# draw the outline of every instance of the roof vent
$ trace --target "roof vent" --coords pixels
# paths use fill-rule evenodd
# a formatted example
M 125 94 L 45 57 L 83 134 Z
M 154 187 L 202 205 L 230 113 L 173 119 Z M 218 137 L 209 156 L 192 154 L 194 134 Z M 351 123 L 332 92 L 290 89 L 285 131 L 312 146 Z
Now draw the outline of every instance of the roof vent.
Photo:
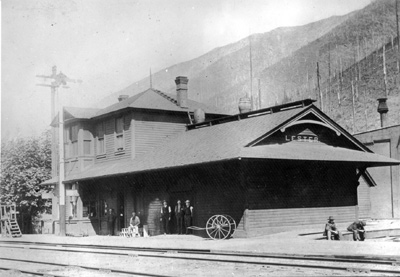
M 387 100 L 387 98 L 381 98 L 377 99 L 379 102 L 377 110 L 380 114 L 381 126 L 382 128 L 386 126 L 387 124 L 387 114 L 389 110 L 386 102 Z
M 121 95 L 118 97 L 118 101 L 120 102 L 124 100 L 129 98 L 129 95 Z

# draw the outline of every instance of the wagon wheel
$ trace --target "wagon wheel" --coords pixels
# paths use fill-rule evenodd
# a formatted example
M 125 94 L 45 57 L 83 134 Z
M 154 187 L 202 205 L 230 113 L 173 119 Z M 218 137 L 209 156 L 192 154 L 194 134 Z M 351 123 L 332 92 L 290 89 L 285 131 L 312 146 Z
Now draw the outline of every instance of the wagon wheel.
M 206 228 L 207 233 L 211 239 L 223 239 L 228 238 L 231 232 L 231 225 L 229 220 L 226 216 L 220 215 L 214 215 L 207 221 Z
M 229 237 L 232 237 L 234 234 L 236 230 L 237 225 L 236 224 L 235 220 L 229 215 L 223 215 L 229 220 L 231 227 L 231 231 Z

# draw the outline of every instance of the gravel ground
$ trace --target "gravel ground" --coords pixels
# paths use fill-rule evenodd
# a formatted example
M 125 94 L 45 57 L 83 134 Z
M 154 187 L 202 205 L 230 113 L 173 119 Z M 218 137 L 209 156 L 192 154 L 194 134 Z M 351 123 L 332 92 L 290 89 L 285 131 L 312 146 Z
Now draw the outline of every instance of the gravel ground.
M 80 237 L 61 237 L 53 235 L 24 235 L 20 238 L 1 238 L 0 241 L 24 241 L 47 242 L 79 244 L 91 244 L 125 246 L 200 249 L 210 249 L 214 251 L 230 251 L 260 253 L 271 253 L 312 255 L 383 256 L 394 257 L 400 261 L 400 244 L 395 240 L 388 238 L 371 239 L 363 242 L 315 240 L 314 236 L 297 236 L 302 233 L 322 231 L 318 229 L 302 229 L 295 231 L 254 238 L 222 240 L 216 241 L 195 236 L 175 235 L 159 236 L 144 238 L 129 238 L 102 236 Z M 335 276 L 349 276 L 372 275 L 367 273 L 356 273 L 341 271 L 324 270 L 295 267 L 291 268 L 279 266 L 253 265 L 233 263 L 229 264 L 218 262 L 176 260 L 139 257 L 127 257 L 99 256 L 95 254 L 76 254 L 58 252 L 50 257 L 48 252 L 24 249 L 22 250 L 14 249 L 0 254 L 29 258 L 34 257 L 40 260 L 65 261 L 72 265 L 83 265 L 115 267 L 133 271 L 137 271 L 161 274 L 172 276 Z M 400 228 L 400 220 L 367 221 L 366 231 Z M 103 272 L 96 272 L 74 268 L 66 268 L 52 273 L 68 276 L 110 276 Z M 19 276 L 14 272 L 1 272 L 0 276 Z M 339 227 L 345 228 L 345 225 Z

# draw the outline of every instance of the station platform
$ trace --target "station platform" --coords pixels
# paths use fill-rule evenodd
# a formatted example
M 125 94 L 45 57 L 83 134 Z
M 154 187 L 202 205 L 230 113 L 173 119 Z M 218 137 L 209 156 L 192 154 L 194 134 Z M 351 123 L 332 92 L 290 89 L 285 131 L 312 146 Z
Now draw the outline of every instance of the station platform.
M 367 240 L 362 242 L 349 240 L 333 241 L 321 240 L 324 224 L 321 224 L 321 229 L 301 229 L 269 235 L 251 238 L 235 238 L 223 240 L 213 240 L 192 235 L 162 235 L 150 237 L 145 237 L 129 238 L 117 236 L 99 236 L 77 237 L 66 236 L 64 237 L 49 234 L 33 235 L 23 235 L 19 238 L 0 237 L 0 242 L 5 241 L 21 241 L 68 244 L 95 245 L 131 247 L 178 249 L 197 249 L 210 250 L 216 252 L 221 251 L 266 254 L 309 255 L 352 256 L 375 257 L 394 257 L 400 259 L 400 220 L 380 220 L 376 221 L 367 221 L 367 225 L 365 228 L 368 233 Z M 339 230 L 345 230 L 340 224 L 339 225 Z

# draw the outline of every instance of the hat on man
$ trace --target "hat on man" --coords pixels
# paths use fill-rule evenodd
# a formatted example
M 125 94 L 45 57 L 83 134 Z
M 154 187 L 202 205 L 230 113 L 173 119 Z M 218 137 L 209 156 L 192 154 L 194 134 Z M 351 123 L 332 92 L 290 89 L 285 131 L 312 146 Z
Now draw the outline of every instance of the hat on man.
M 361 221 L 361 225 L 364 226 L 366 226 L 366 222 L 365 221 Z
M 188 200 L 186 200 L 185 203 L 190 203 L 190 201 Z
M 167 203 L 166 199 L 165 201 L 164 199 L 163 203 Z
M 331 221 L 335 220 L 334 219 L 334 217 L 333 216 L 329 216 L 328 220 Z

